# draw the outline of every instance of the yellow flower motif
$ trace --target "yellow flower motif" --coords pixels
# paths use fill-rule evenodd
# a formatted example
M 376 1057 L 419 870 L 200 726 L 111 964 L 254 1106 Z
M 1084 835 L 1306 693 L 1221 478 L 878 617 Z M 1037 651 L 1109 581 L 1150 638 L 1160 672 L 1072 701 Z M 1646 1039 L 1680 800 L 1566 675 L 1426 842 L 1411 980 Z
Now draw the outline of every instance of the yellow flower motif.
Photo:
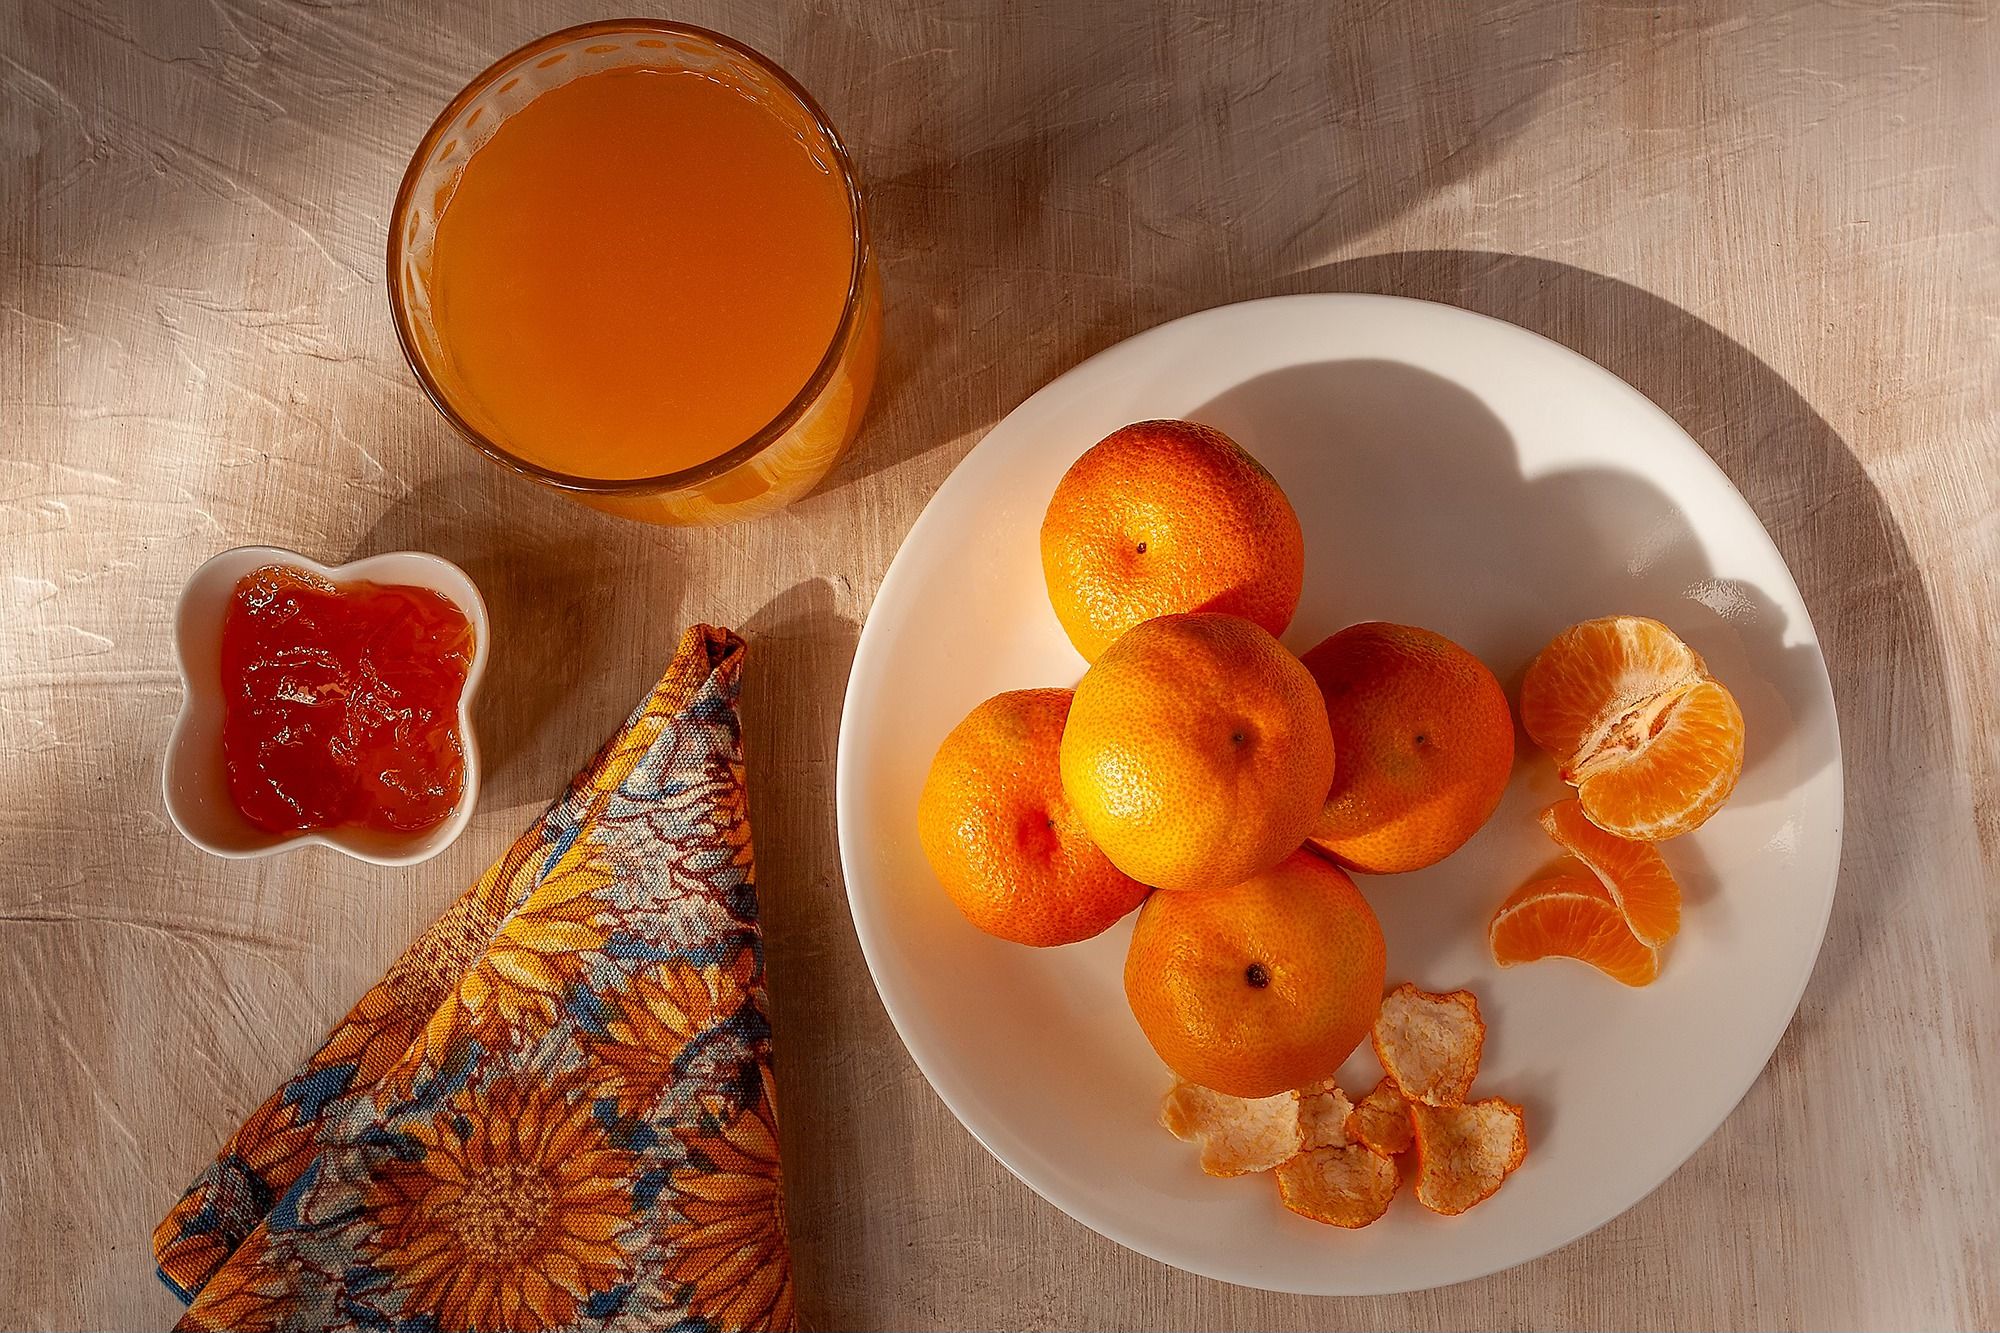
M 682 1137 L 713 1163 L 713 1170 L 679 1169 L 673 1174 L 674 1205 L 686 1219 L 665 1229 L 666 1270 L 673 1279 L 692 1285 L 691 1308 L 721 1330 L 794 1328 L 795 1318 L 770 1077 L 766 1071 L 764 1096 L 714 1137 Z
M 462 1141 L 444 1116 L 409 1130 L 426 1151 L 419 1161 L 392 1161 L 376 1170 L 363 1209 L 377 1229 L 366 1244 L 371 1260 L 405 1294 L 402 1315 L 431 1314 L 440 1328 L 516 1332 L 569 1326 L 588 1297 L 629 1279 L 631 1264 L 622 1242 L 633 1229 L 628 1186 L 633 1156 L 606 1145 L 584 1099 L 567 1097 L 558 1088 L 505 1083 L 480 1095 L 461 1094 L 454 1102 L 471 1120 L 471 1131 Z
M 595 1061 L 611 1074 L 604 1089 L 617 1097 L 624 1114 L 647 1114 L 658 1102 L 670 1080 L 675 1059 L 696 1037 L 735 1014 L 746 1001 L 756 961 L 746 949 L 727 966 L 711 965 L 697 968 L 679 959 L 648 968 L 632 979 L 626 988 L 606 997 L 605 1035 L 591 1039 Z
M 581 955 L 602 947 L 608 936 L 602 920 L 607 906 L 595 895 L 615 879 L 602 848 L 580 837 L 515 911 L 504 920 L 452 994 L 437 1010 L 401 1068 L 406 1077 L 426 1054 L 441 1063 L 457 1039 L 475 1031 L 545 1029 L 555 1023 L 566 989 L 584 974 L 590 961 Z

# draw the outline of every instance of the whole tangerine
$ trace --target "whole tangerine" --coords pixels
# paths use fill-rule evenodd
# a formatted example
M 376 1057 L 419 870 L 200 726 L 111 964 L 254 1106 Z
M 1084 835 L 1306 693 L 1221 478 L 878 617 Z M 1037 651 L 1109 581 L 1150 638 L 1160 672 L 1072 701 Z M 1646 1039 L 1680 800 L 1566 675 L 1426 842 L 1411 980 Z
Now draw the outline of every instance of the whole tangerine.
M 1039 947 L 1071 943 L 1096 935 L 1137 907 L 1149 890 L 1117 869 L 1090 839 L 1062 788 L 1058 768 L 1059 745 L 1073 697 L 1071 690 L 1035 689 L 1003 693 L 980 704 L 948 734 L 935 756 L 919 800 L 919 835 L 923 850 L 946 893 L 974 926 L 999 938 Z
M 1476 657 L 1443 635 L 1412 626 L 1370 622 L 1347 627 L 1304 654 L 1302 660 L 1322 691 L 1340 765 L 1311 840 L 1351 869 L 1374 874 L 1402 873 L 1433 865 L 1461 847 L 1491 816 L 1507 786 L 1514 757 L 1514 727 L 1506 696 L 1492 672 Z
M 1068 469 L 1049 504 L 1040 533 L 1042 563 L 1051 602 L 1072 643 L 1087 661 L 1094 661 L 1121 633 L 1146 620 L 1171 613 L 1212 611 L 1242 616 L 1275 635 L 1284 633 L 1299 603 L 1304 571 L 1303 537 L 1296 513 L 1272 475 L 1225 433 L 1212 427 L 1182 420 L 1150 420 L 1127 425 L 1099 441 Z
M 1223 888 L 1266 870 L 1300 846 L 1318 818 L 1334 773 L 1336 752 L 1319 692 L 1308 670 L 1265 630 L 1242 618 L 1212 613 L 1188 613 L 1146 620 L 1120 638 L 1093 664 L 1079 683 L 1059 752 L 1063 788 L 1093 840 L 1125 874 L 1159 889 Z
M 1184 1079 L 1234 1096 L 1257 1098 L 1306 1087 L 1331 1076 L 1371 1030 L 1380 1006 L 1385 973 L 1385 940 L 1372 910 L 1346 873 L 1319 857 L 1301 850 L 1241 884 L 1200 894 L 1156 893 L 1147 900 L 1136 921 L 1123 973 L 1127 999 L 1144 1033 L 1163 1061 Z

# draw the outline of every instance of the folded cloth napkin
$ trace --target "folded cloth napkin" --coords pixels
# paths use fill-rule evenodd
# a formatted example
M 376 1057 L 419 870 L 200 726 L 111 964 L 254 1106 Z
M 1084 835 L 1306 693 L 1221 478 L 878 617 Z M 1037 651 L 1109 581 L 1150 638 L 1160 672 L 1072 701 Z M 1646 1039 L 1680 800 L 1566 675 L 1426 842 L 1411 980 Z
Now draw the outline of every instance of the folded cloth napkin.
M 549 811 L 404 954 L 288 1082 L 249 1118 L 156 1230 L 160 1275 L 189 1305 L 183 1329 L 378 1329 L 399 1333 L 563 1329 L 791 1329 L 794 1319 L 769 1066 L 769 1032 L 737 709 L 743 643 L 726 630 L 691 628 L 664 677 Z

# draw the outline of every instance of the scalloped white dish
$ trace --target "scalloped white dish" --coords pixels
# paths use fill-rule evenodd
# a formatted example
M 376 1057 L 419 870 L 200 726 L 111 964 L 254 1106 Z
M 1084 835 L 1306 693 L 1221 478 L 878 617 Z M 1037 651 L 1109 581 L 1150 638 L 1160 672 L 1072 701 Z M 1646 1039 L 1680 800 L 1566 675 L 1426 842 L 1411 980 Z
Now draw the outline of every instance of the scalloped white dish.
M 471 713 L 489 653 L 490 622 L 484 601 L 469 575 L 444 558 L 420 552 L 391 552 L 331 567 L 280 547 L 244 546 L 221 552 L 198 567 L 184 588 L 175 613 L 175 646 L 183 689 L 182 705 L 168 742 L 163 772 L 164 799 L 170 818 L 191 844 L 228 859 L 264 857 L 313 846 L 325 846 L 359 860 L 383 866 L 405 866 L 426 860 L 447 848 L 467 826 L 479 793 L 480 759 Z M 222 750 L 223 702 L 219 661 L 223 622 L 235 587 L 245 574 L 270 564 L 292 565 L 335 582 L 366 581 L 426 588 L 447 597 L 469 619 L 475 638 L 473 655 L 460 697 L 456 724 L 464 749 L 463 788 L 451 816 L 422 833 L 400 835 L 353 826 L 298 833 L 275 833 L 255 827 L 243 818 L 228 792 Z
M 1826 930 L 1839 866 L 1843 780 L 1832 694 L 1812 622 L 1780 554 L 1729 480 L 1667 414 L 1601 367 L 1529 331 L 1452 307 L 1379 296 L 1313 295 L 1252 302 L 1191 315 L 1111 348 L 1044 387 L 995 427 L 936 493 L 889 569 L 860 638 L 842 719 L 836 788 L 842 862 L 854 924 L 883 1003 L 921 1071 L 968 1131 L 1041 1196 L 1105 1236 L 1170 1265 L 1235 1283 L 1289 1292 L 1358 1295 L 1433 1288 L 1525 1262 L 1589 1232 L 1641 1200 L 1702 1145 L 1757 1078 L 1797 1007 Z M 1488 955 L 1484 928 L 1494 906 L 1556 853 L 1533 816 L 1564 792 L 1550 761 L 1522 738 L 1513 781 L 1495 817 L 1462 851 L 1421 873 L 1357 879 L 1385 927 L 1390 981 L 1477 992 L 1490 1027 L 1476 1092 L 1524 1103 L 1531 1146 L 1526 1163 L 1493 1198 L 1455 1219 L 1430 1215 L 1405 1193 L 1378 1224 L 1344 1233 L 1288 1214 L 1267 1176 L 1213 1179 L 1154 1120 L 1169 1077 L 1131 1018 L 1119 978 L 1130 919 L 1085 944 L 1037 951 L 985 936 L 965 922 L 935 883 L 915 836 L 917 795 L 938 742 L 974 704 L 1005 689 L 1073 685 L 1084 669 L 1048 606 L 1038 554 L 1038 524 L 1057 481 L 1073 459 L 1117 426 L 1151 417 L 1186 417 L 1223 428 L 1272 470 L 1299 512 L 1308 549 L 1305 597 L 1285 641 L 1298 652 L 1352 621 L 1383 619 L 1432 627 L 1481 656 L 1513 694 L 1524 665 L 1558 630 L 1587 617 L 1620 612 L 1654 616 L 1678 630 L 1736 696 L 1747 722 L 1747 767 L 1732 802 L 1697 832 L 1663 846 L 1687 896 L 1684 926 L 1655 985 L 1632 991 L 1565 959 L 1500 970 Z M 1365 1046 L 1342 1071 L 1342 1085 L 1363 1093 L 1380 1074 Z

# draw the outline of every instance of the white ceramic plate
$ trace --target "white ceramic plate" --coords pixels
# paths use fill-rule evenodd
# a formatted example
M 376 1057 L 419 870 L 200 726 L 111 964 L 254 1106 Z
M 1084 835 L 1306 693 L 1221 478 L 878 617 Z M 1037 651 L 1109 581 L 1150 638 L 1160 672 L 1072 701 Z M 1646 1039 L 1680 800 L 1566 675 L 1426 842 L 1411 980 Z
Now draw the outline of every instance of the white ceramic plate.
M 1105 1236 L 1176 1267 L 1245 1285 L 1302 1293 L 1365 1294 L 1420 1289 L 1471 1278 L 1532 1259 L 1601 1225 L 1651 1192 L 1713 1132 L 1757 1077 L 1794 1012 L 1819 950 L 1837 878 L 1843 784 L 1831 691 L 1810 618 L 1780 554 L 1723 473 L 1664 412 L 1600 367 L 1537 335 L 1457 308 L 1379 296 L 1313 294 L 1217 308 L 1158 328 L 1106 351 L 1037 392 L 990 432 L 932 499 L 888 572 L 858 644 L 840 733 L 837 804 L 843 866 L 856 929 L 884 1004 L 918 1065 L 964 1126 L 1037 1193 Z M 1736 695 L 1747 721 L 1747 768 L 1732 802 L 1703 828 L 1663 849 L 1688 895 L 1684 926 L 1655 985 L 1635 992 L 1564 959 L 1499 970 L 1484 947 L 1492 907 L 1554 854 L 1533 814 L 1566 790 L 1526 739 L 1498 814 L 1465 849 L 1427 872 L 1358 880 L 1386 929 L 1390 980 L 1477 992 L 1490 1026 L 1477 1092 L 1524 1103 L 1532 1151 L 1498 1195 L 1456 1219 L 1428 1214 L 1405 1191 L 1378 1225 L 1344 1232 L 1287 1214 L 1266 1176 L 1212 1180 L 1153 1120 L 1169 1077 L 1128 1013 L 1119 976 L 1130 920 L 1086 944 L 1040 951 L 985 937 L 961 919 L 931 876 L 915 835 L 917 796 L 937 743 L 974 704 L 1007 688 L 1072 685 L 1083 670 L 1046 601 L 1036 539 L 1045 504 L 1068 464 L 1113 428 L 1147 417 L 1189 417 L 1225 429 L 1272 470 L 1301 514 L 1308 553 L 1304 600 L 1285 641 L 1299 651 L 1352 621 L 1382 619 L 1428 626 L 1469 647 L 1514 691 L 1527 660 L 1568 623 L 1617 611 L 1655 616 L 1681 632 Z M 1365 1045 L 1342 1072 L 1343 1086 L 1365 1092 L 1380 1073 Z

